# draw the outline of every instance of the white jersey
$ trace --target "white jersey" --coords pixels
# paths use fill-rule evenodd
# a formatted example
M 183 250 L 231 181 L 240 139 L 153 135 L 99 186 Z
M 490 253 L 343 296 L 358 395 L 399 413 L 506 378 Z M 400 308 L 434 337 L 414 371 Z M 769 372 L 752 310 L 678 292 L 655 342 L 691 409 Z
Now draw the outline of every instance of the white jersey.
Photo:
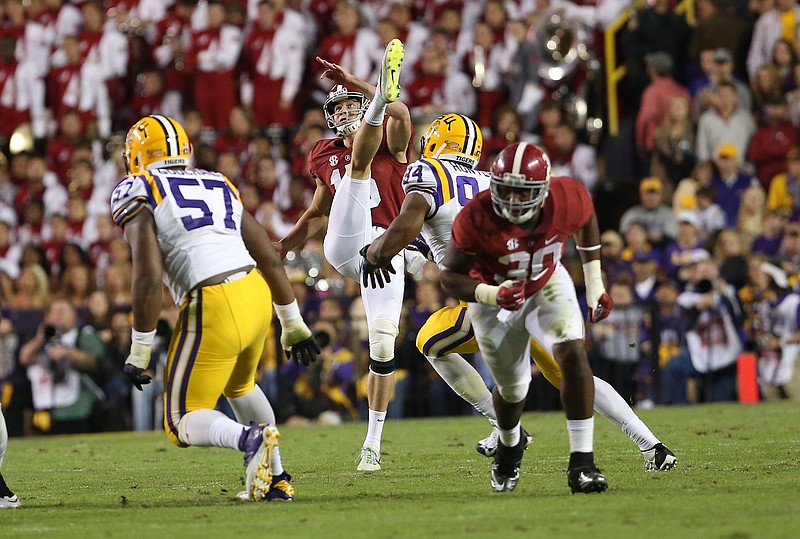
M 121 227 L 132 217 L 144 208 L 153 212 L 158 240 L 164 264 L 164 280 L 176 304 L 180 306 L 185 296 L 199 283 L 211 277 L 247 266 L 255 266 L 256 262 L 247 250 L 241 235 L 241 221 L 243 209 L 238 190 L 223 174 L 204 170 L 159 169 L 125 177 L 115 188 L 111 200 L 113 220 Z
M 423 238 L 430 248 L 434 260 L 438 265 L 443 261 L 447 244 L 450 242 L 452 225 L 458 213 L 478 193 L 490 188 L 491 176 L 489 172 L 475 170 L 459 163 L 443 159 L 423 158 L 409 165 L 403 177 L 403 187 L 406 194 L 417 193 L 425 197 L 430 207 L 422 229 Z

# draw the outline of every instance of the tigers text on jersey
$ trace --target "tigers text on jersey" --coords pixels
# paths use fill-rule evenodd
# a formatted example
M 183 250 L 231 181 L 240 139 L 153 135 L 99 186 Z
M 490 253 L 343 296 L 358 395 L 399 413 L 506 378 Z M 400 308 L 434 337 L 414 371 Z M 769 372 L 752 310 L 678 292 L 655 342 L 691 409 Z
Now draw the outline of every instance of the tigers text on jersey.
M 446 246 L 450 241 L 453 222 L 462 208 L 480 192 L 489 190 L 492 175 L 488 172 L 475 170 L 457 162 L 441 159 L 428 158 L 419 160 L 409 165 L 403 177 L 403 188 L 407 194 L 417 193 L 425 197 L 430 207 L 422 229 L 422 234 L 433 255 L 433 260 L 438 264 L 443 261 Z
M 176 304 L 180 306 L 187 293 L 205 279 L 243 267 L 256 265 L 241 236 L 241 220 L 243 208 L 238 191 L 224 175 L 206 170 L 158 169 L 123 178 L 113 192 L 111 202 L 113 219 L 121 227 L 142 209 L 147 208 L 153 212 L 158 242 L 162 253 L 164 268 L 164 279 Z
M 396 161 L 390 154 L 384 138 L 371 164 L 371 200 L 373 225 L 387 228 L 400 211 L 404 195 L 401 183 L 407 164 Z M 334 193 L 338 184 L 345 173 L 345 168 L 351 161 L 351 147 L 346 147 L 342 138 L 336 139 L 324 139 L 317 142 L 311 150 L 308 160 L 310 173 L 319 179 Z
M 533 295 L 545 285 L 557 267 L 564 250 L 566 240 L 582 228 L 594 214 L 594 207 L 588 192 L 581 182 L 571 177 L 555 177 L 550 180 L 549 194 L 540 212 L 540 220 L 534 228 L 529 231 L 498 216 L 494 210 L 489 191 L 482 192 L 457 216 L 453 224 L 452 241 L 459 248 L 478 257 L 470 275 L 484 283 L 496 285 L 508 280 L 526 279 L 525 297 Z

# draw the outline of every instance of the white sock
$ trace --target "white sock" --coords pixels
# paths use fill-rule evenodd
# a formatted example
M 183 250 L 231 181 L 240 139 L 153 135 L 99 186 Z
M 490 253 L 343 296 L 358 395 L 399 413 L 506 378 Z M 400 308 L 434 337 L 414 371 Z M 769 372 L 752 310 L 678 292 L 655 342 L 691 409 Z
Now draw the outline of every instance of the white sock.
M 434 369 L 456 394 L 469 403 L 484 416 L 491 420 L 496 419 L 492 396 L 483 379 L 476 369 L 459 354 L 452 353 L 439 358 L 425 356 Z
M 246 394 L 240 397 L 227 399 L 235 415 L 238 422 L 248 426 L 252 420 L 260 424 L 276 425 L 276 417 L 273 409 L 270 403 L 259 386 L 255 386 L 252 390 Z
M 594 377 L 595 391 L 594 409 L 622 429 L 641 450 L 647 450 L 660 442 L 645 424 L 612 386 L 598 377 Z
M 375 97 L 372 100 L 364 116 L 364 121 L 373 126 L 381 126 L 384 120 L 386 107 L 386 103 L 380 94 L 379 90 L 376 89 Z
M 229 418 L 224 414 L 215 410 L 197 410 L 188 413 L 181 418 L 178 428 L 179 437 L 180 441 L 192 446 L 208 446 L 229 448 L 239 450 L 238 442 L 244 426 Z
M 279 475 L 283 473 L 284 469 L 282 465 L 280 454 L 279 447 L 276 446 L 273 451 L 271 469 L 273 476 Z
M 381 412 L 369 409 L 368 430 L 363 446 L 365 447 L 372 446 L 380 453 L 382 432 L 386 416 L 386 411 Z
M 518 422 L 517 425 L 510 430 L 506 430 L 499 427 L 498 428 L 500 442 L 507 447 L 515 447 L 519 443 L 520 439 L 520 432 L 521 422 Z
M 593 453 L 593 440 L 594 418 L 591 417 L 586 419 L 574 420 L 567 419 L 567 428 L 569 437 L 570 453 Z

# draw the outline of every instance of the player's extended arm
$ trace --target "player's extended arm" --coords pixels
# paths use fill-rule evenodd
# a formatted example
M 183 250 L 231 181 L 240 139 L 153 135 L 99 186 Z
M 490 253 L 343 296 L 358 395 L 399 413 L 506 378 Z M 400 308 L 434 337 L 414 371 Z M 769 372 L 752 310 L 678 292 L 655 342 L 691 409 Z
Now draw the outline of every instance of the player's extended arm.
M 257 263 L 257 267 L 268 284 L 273 295 L 273 303 L 282 328 L 281 343 L 287 357 L 307 365 L 316 360 L 320 350 L 313 336 L 301 316 L 291 283 L 287 276 L 280 257 L 274 248 L 262 226 L 247 212 L 242 213 L 242 237 L 248 250 Z
M 419 235 L 430 207 L 428 201 L 421 195 L 411 192 L 405 198 L 399 214 L 393 221 L 385 233 L 371 243 L 366 253 L 366 259 L 371 263 L 379 267 L 385 267 L 389 265 L 393 257 L 410 243 Z
M 328 187 L 317 178 L 316 186 L 312 201 L 309 207 L 299 219 L 291 231 L 282 239 L 278 242 L 281 247 L 281 256 L 285 257 L 286 253 L 302 245 L 309 239 L 326 230 L 333 197 Z
M 606 291 L 602 279 L 602 272 L 600 260 L 600 234 L 596 214 L 593 215 L 575 235 L 576 246 L 582 259 L 587 301 L 590 321 L 594 323 L 607 317 L 610 313 L 613 306 L 613 302 L 610 296 Z
M 447 247 L 444 260 L 441 266 L 440 281 L 443 288 L 448 294 L 458 299 L 468 302 L 476 302 L 509 310 L 517 310 L 524 302 L 524 281 L 506 281 L 498 286 L 481 283 L 469 276 L 469 272 L 474 265 L 477 257 L 457 247 L 451 242 Z
M 406 154 L 410 140 L 412 125 L 410 112 L 407 106 L 399 100 L 387 105 L 386 114 L 389 118 L 386 127 L 386 138 L 387 146 L 395 159 L 402 164 L 407 162 Z M 316 56 L 316 61 L 326 68 L 319 77 L 327 78 L 335 84 L 342 84 L 363 94 L 370 100 L 374 99 L 377 87 L 355 76 L 339 65 Z
M 153 214 L 147 210 L 136 213 L 124 226 L 125 237 L 130 245 L 133 263 L 132 274 L 132 296 L 133 322 L 131 350 L 123 369 L 134 386 L 141 390 L 141 385 L 150 383 L 151 378 L 145 371 L 149 365 L 152 346 L 162 305 L 162 289 L 163 261 L 158 242 Z

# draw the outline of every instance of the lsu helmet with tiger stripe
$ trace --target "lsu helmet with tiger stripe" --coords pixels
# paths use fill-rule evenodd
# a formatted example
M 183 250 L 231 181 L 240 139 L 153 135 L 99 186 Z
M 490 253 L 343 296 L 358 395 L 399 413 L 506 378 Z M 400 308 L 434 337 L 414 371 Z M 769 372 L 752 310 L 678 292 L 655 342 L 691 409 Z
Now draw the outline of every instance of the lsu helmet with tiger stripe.
M 161 115 L 154 114 L 140 119 L 127 133 L 124 146 L 123 158 L 129 174 L 137 174 L 149 169 L 163 168 L 179 166 L 186 167 L 190 165 L 193 152 L 192 145 L 184 128 L 174 119 Z
M 473 120 L 461 114 L 449 113 L 435 119 L 431 124 L 421 140 L 421 152 L 423 158 L 437 158 L 459 162 L 472 168 L 476 167 L 479 161 L 482 149 L 483 141 L 481 130 Z

